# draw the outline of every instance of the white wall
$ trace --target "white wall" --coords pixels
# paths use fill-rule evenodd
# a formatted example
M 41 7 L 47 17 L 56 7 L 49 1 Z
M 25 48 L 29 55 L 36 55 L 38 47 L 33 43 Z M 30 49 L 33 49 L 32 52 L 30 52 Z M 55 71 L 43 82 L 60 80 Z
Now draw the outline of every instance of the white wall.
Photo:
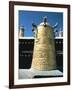
M 8 86 L 8 81 L 9 75 L 8 74 L 9 70 L 8 72 L 9 66 L 9 0 L 1 0 L 0 3 L 0 90 L 8 90 L 9 89 Z M 50 90 L 66 90 L 64 89 L 69 90 L 71 90 L 72 86 L 72 84 L 68 86 L 60 86 L 46 87 L 35 88 L 21 89 L 24 90 L 42 90 L 40 89 L 45 90 L 43 89 L 47 90 L 49 89 Z M 38 1 L 36 2 L 50 3 L 58 3 L 67 4 L 71 4 L 71 3 L 72 1 L 72 0 L 37 0 L 39 1 L 35 0 L 23 0 L 26 1 L 31 1 L 35 2 Z M 72 5 L 71 5 L 71 9 L 72 9 Z M 72 20 L 72 15 L 71 18 Z M 16 0 L 18 1 L 20 0 Z M 72 65 L 72 63 L 70 64 Z M 72 66 L 70 67 L 72 68 Z M 21 90 L 20 88 L 19 90 Z M 71 28 L 72 30 L 72 27 Z M 72 34 L 72 31 L 71 32 Z M 71 37 L 72 39 L 72 36 Z

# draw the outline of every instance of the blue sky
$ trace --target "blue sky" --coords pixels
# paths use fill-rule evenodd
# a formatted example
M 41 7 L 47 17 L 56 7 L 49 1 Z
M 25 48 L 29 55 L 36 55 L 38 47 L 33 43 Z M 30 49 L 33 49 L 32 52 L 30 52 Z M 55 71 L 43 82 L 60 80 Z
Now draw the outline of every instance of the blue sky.
M 26 11 L 22 10 L 24 11 L 20 10 L 19 13 L 19 27 L 22 26 L 24 27 L 25 31 L 24 32 L 24 36 L 27 37 L 32 37 L 33 36 L 32 27 L 32 23 L 36 23 L 34 24 L 38 25 L 43 21 L 43 17 L 46 16 L 47 16 L 47 20 L 49 24 L 53 26 L 54 25 L 55 25 L 57 21 L 58 23 L 58 27 L 57 28 L 59 31 L 60 27 L 63 31 L 63 13 L 58 12 L 60 13 L 56 12 L 48 12 L 34 11 Z

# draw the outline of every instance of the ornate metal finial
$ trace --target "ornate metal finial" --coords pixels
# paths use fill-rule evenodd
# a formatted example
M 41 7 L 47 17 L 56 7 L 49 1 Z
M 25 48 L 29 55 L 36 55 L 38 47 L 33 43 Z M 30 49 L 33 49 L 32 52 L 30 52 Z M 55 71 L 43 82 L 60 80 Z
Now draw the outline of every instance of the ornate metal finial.
M 43 17 L 44 26 L 46 26 L 47 20 L 47 16 Z
M 34 34 L 35 35 L 33 36 L 37 38 L 38 30 L 37 29 L 37 25 L 33 23 L 32 24 L 32 30 Z
M 33 22 L 32 25 L 32 31 L 34 31 L 37 27 Z
M 52 25 L 53 29 L 54 29 L 58 27 L 58 22 L 56 22 L 56 23 L 53 27 Z

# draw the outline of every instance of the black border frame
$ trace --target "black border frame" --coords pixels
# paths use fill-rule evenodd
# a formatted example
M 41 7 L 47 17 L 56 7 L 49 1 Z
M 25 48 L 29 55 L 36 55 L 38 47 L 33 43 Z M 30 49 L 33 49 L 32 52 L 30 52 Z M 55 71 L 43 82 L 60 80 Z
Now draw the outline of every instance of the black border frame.
M 61 4 L 57 4 L 45 3 L 40 3 L 26 2 L 11 1 L 9 1 L 9 86 L 10 90 L 12 88 L 23 88 L 38 87 L 53 86 L 69 85 L 70 85 L 70 5 Z M 67 34 L 68 32 L 68 39 L 67 37 L 68 43 L 67 42 L 68 46 L 67 49 L 68 51 L 68 60 L 67 61 L 68 65 L 68 69 L 67 67 L 68 71 L 67 74 L 68 78 L 67 76 L 67 82 L 61 82 L 55 83 L 57 82 L 53 83 L 44 83 L 40 84 L 42 83 L 38 84 L 27 84 L 23 85 L 25 84 L 19 85 L 14 85 L 14 6 L 16 5 L 20 5 L 23 6 L 21 5 L 28 6 L 33 6 L 44 7 L 48 7 L 63 8 L 67 8 L 68 12 L 67 14 L 67 18 L 68 24 L 67 22 L 68 27 L 67 30 L 68 28 Z

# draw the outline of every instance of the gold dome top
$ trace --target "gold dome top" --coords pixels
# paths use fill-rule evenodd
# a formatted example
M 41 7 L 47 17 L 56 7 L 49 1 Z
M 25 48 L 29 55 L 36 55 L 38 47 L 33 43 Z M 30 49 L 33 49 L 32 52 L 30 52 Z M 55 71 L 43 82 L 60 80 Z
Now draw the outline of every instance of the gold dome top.
M 38 25 L 40 26 L 50 26 L 50 25 L 47 21 L 47 17 L 45 17 L 47 16 L 43 17 L 43 22 Z

